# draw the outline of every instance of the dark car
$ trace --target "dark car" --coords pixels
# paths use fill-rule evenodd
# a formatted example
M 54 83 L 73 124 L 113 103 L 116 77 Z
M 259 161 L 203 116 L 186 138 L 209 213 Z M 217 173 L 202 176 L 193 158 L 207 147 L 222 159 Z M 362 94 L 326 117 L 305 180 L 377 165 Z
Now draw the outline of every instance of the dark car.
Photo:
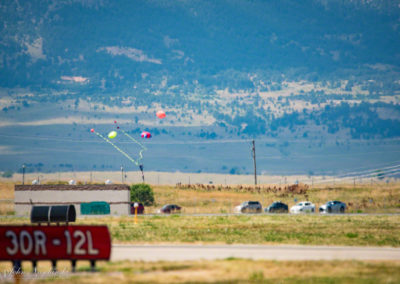
M 166 204 L 168 205 L 164 205 L 161 209 L 159 209 L 158 213 L 163 213 L 167 214 L 176 213 L 180 213 L 181 209 L 181 207 L 175 204 Z
M 138 203 L 137 212 L 137 214 L 144 214 L 144 205 L 142 203 Z M 135 214 L 135 210 L 134 203 L 131 203 L 130 206 L 130 214 Z
M 278 202 L 274 202 L 266 208 L 265 209 L 264 211 L 268 213 L 287 213 L 288 211 L 288 205 L 285 204 L 281 202 L 277 201 Z
M 320 207 L 319 210 L 320 213 L 344 213 L 346 208 L 346 204 L 340 201 L 336 201 L 329 201 Z

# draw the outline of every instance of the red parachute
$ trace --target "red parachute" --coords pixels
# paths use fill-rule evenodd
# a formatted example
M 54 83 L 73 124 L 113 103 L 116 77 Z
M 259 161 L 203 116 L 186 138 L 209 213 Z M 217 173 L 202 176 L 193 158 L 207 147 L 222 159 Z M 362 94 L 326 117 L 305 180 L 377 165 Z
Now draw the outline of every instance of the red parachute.
M 144 131 L 141 133 L 141 137 L 144 138 L 148 139 L 152 137 L 151 133 L 147 132 L 148 131 Z

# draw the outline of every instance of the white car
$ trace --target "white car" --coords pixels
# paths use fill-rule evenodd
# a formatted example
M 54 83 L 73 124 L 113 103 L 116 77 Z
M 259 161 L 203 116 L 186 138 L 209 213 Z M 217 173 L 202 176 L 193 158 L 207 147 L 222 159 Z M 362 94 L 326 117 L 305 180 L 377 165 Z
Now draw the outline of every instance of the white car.
M 315 205 L 311 202 L 307 201 L 303 201 L 298 203 L 297 204 L 290 208 L 290 212 L 295 214 L 304 213 L 314 213 L 315 211 Z

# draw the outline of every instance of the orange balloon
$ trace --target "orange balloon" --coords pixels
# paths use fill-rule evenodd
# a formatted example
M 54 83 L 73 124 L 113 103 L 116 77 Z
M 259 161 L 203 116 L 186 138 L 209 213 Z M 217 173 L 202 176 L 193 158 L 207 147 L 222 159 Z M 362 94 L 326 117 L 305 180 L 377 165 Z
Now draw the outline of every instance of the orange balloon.
M 166 115 L 164 111 L 161 110 L 157 112 L 156 115 L 158 118 L 162 119 L 166 117 Z

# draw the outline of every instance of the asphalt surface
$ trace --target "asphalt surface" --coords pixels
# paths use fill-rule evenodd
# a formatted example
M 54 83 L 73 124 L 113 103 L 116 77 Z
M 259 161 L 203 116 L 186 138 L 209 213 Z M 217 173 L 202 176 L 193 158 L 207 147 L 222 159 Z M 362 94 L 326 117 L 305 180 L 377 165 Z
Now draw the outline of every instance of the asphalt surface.
M 396 216 L 400 216 L 400 213 L 331 213 L 327 214 L 315 213 L 301 213 L 297 214 L 291 213 L 180 213 L 174 215 L 193 217 L 218 217 L 239 216 L 243 215 L 250 216 Z M 150 217 L 158 216 L 161 217 L 167 217 L 175 214 L 149 214 L 140 214 L 137 216 Z M 82 215 L 77 218 L 97 218 L 95 217 L 103 218 L 109 215 Z M 124 217 L 129 217 L 134 218 L 134 215 L 129 215 Z
M 233 258 L 241 258 L 258 260 L 262 259 L 267 260 L 296 261 L 307 260 L 400 260 L 400 248 L 376 247 L 353 247 L 331 246 L 295 246 L 281 245 L 277 246 L 261 245 L 127 245 L 113 244 L 111 261 L 127 260 L 138 261 L 138 260 L 147 261 L 167 261 L 206 260 Z
M 327 213 L 296 213 L 241 213 L 191 213 L 193 214 L 187 213 L 176 214 L 178 215 L 185 216 L 204 217 L 211 216 L 209 217 L 217 216 L 221 217 L 228 216 L 238 216 L 243 215 L 254 216 L 254 215 L 258 216 L 262 215 L 267 216 L 289 216 L 287 215 L 294 216 L 304 215 L 319 216 L 385 216 L 400 215 L 400 213 Z M 146 216 L 150 217 L 157 216 L 169 216 L 172 214 L 142 214 L 139 216 Z M 128 216 L 134 217 L 134 215 L 130 215 Z
M 181 213 L 176 215 L 182 216 L 205 217 L 220 217 L 235 216 L 246 215 L 251 216 L 255 215 L 262 216 L 297 216 L 301 215 L 322 216 L 396 216 L 400 216 L 400 213 L 336 213 L 325 214 L 315 213 L 302 213 L 300 214 L 284 213 L 227 213 Z M 107 217 L 120 217 L 116 215 L 81 215 L 76 217 L 79 219 L 102 218 Z M 30 216 L 24 215 L 1 215 L 0 218 L 3 219 L 27 218 Z M 160 214 L 141 214 L 138 216 L 148 217 L 152 217 L 156 216 L 165 217 L 171 216 L 171 214 Z M 123 217 L 129 217 L 134 218 L 134 215 L 126 215 Z

